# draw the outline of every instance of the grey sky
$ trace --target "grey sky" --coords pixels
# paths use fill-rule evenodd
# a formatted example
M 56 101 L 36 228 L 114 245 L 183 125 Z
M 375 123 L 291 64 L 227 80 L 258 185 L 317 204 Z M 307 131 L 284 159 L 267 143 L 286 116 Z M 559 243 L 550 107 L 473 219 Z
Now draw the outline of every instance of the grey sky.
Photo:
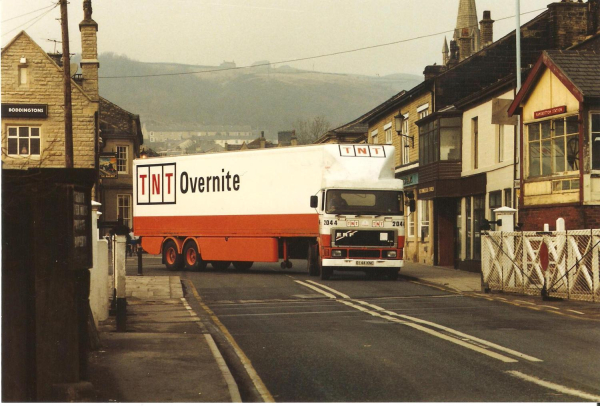
M 186 64 L 218 65 L 224 61 L 233 61 L 240 67 L 259 61 L 276 62 L 321 55 L 393 42 L 445 31 L 449 40 L 455 26 L 459 0 L 93 0 L 93 18 L 99 25 L 98 39 L 99 53 L 112 52 L 145 62 L 174 62 Z M 398 73 L 421 74 L 425 65 L 441 62 L 441 52 L 444 34 L 363 51 L 287 64 L 298 68 L 326 72 L 383 75 Z M 45 50 L 52 51 L 55 45 L 47 39 L 61 40 L 59 8 L 42 10 L 20 17 L 16 17 L 53 5 L 52 0 L 2 0 L 1 29 L 3 46 L 23 29 Z M 515 0 L 477 0 L 478 21 L 482 18 L 483 10 L 490 10 L 493 20 L 515 15 Z M 69 28 L 72 53 L 79 53 L 81 48 L 78 24 L 83 19 L 82 0 L 71 0 L 69 7 Z M 514 29 L 515 19 L 496 21 L 494 28 L 494 41 Z M 521 13 L 545 8 L 551 0 L 521 0 Z M 538 15 L 539 11 L 521 16 L 522 24 Z M 48 10 L 52 10 L 36 22 L 36 18 Z

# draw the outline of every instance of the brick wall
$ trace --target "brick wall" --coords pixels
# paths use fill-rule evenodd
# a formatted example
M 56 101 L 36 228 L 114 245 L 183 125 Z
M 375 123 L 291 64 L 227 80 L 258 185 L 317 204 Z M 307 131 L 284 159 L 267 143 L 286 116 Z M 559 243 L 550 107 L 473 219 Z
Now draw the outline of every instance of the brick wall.
M 519 222 L 523 223 L 522 231 L 539 231 L 543 230 L 545 224 L 549 224 L 551 231 L 556 229 L 556 220 L 561 216 L 565 221 L 565 228 L 569 230 L 588 229 L 592 228 L 596 229 L 600 229 L 600 206 L 587 206 L 574 205 L 570 206 L 549 207 L 537 208 L 519 208 Z
M 549 20 L 551 28 L 551 33 L 554 47 L 560 49 L 564 49 L 584 40 L 588 32 L 589 15 L 588 8 L 588 4 L 584 3 L 565 2 L 553 3 L 548 5 L 550 12 Z
M 2 51 L 1 70 L 2 102 L 22 104 L 48 104 L 48 117 L 40 119 L 20 118 L 2 118 L 2 161 L 4 169 L 25 169 L 29 167 L 65 167 L 64 134 L 64 109 L 63 72 L 27 34 L 22 33 Z M 98 103 L 93 102 L 83 93 L 81 88 L 72 83 L 73 140 L 74 164 L 75 168 L 95 168 L 95 122 L 94 115 L 98 108 Z M 39 158 L 15 157 L 7 155 L 7 126 L 41 126 L 41 154 Z M 19 61 L 21 57 L 26 57 L 29 76 L 28 85 L 19 85 L 18 80 Z

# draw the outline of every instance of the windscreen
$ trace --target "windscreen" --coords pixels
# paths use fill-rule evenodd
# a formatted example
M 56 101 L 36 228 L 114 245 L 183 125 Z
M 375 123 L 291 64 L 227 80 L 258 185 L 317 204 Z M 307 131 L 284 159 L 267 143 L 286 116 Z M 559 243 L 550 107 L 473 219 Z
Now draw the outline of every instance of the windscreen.
M 333 214 L 355 214 L 359 215 L 363 214 L 380 215 L 398 215 L 402 214 L 402 192 L 397 191 L 369 190 L 328 190 L 326 197 L 326 213 Z

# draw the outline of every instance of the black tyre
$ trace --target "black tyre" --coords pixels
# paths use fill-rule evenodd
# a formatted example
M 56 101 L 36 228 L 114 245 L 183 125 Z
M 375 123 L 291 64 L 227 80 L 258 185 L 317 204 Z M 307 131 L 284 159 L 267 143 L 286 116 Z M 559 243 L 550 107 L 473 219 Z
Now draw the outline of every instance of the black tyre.
M 329 267 L 321 267 L 321 280 L 329 280 L 331 277 L 333 273 L 333 268 Z
M 197 247 L 196 243 L 193 241 L 189 241 L 184 245 L 183 252 L 183 257 L 185 269 L 189 271 L 201 271 L 205 269 L 207 265 L 207 262 L 203 261 Z
M 231 263 L 230 261 L 212 261 L 211 264 L 214 269 L 218 271 L 223 271 L 227 269 Z
M 318 244 L 310 244 L 308 248 L 308 254 L 307 269 L 310 276 L 319 276 L 321 272 L 320 271 L 320 267 L 319 248 Z
M 248 261 L 234 261 L 232 262 L 234 269 L 235 269 L 239 271 L 244 271 L 248 270 L 252 267 L 253 263 L 254 262 Z
M 178 253 L 177 246 L 174 241 L 170 240 L 165 243 L 163 247 L 163 262 L 165 263 L 166 267 L 169 271 L 176 271 L 181 269 L 183 265 L 183 256 Z
M 399 269 L 395 268 L 390 268 L 387 273 L 388 279 L 394 281 L 398 280 L 399 276 Z

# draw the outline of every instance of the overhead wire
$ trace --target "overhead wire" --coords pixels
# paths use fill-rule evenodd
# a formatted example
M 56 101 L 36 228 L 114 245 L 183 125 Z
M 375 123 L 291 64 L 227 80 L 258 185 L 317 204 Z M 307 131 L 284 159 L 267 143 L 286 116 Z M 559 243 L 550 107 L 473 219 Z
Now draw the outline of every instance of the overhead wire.
M 163 73 L 139 75 L 105 76 L 99 76 L 100 79 L 142 78 L 151 77 L 173 76 L 177 76 L 197 74 L 202 74 L 247 69 L 280 64 L 297 62 L 322 58 L 357 52 L 409 42 L 435 36 L 455 31 L 452 29 L 430 34 L 424 35 L 396 41 L 369 46 L 314 56 L 293 59 L 274 62 L 267 62 L 258 64 L 235 67 L 185 72 Z M 520 14 L 523 15 L 541 11 L 547 9 L 538 9 L 526 12 Z M 494 21 L 499 21 L 514 18 L 514 15 L 497 19 Z
M 30 12 L 13 17 L 1 21 L 2 24 L 3 23 L 16 19 L 32 14 L 38 11 L 44 10 L 48 8 L 56 6 L 55 5 L 54 3 L 50 5 Z
M 2 37 L 14 31 L 31 22 L 33 22 L 25 28 L 22 30 L 25 30 L 29 28 L 38 22 L 44 17 L 57 7 L 60 4 L 59 3 L 53 4 L 52 8 L 40 14 L 35 17 L 16 27 L 4 33 L 2 33 Z

